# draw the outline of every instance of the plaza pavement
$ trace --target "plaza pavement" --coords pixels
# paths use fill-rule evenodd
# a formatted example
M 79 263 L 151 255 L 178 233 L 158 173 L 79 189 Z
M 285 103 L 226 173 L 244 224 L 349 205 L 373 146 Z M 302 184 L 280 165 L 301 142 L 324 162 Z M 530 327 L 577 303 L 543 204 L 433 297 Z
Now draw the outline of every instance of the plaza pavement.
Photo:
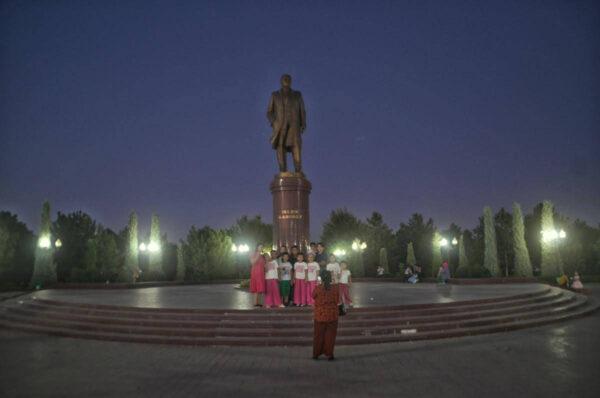
M 600 311 L 588 317 L 544 327 L 505 333 L 443 340 L 362 346 L 336 347 L 336 361 L 312 361 L 309 348 L 198 347 L 150 345 L 61 338 L 0 330 L 0 397 L 253 397 L 503 397 L 597 397 L 600 393 Z M 600 301 L 600 285 L 589 286 L 594 298 Z

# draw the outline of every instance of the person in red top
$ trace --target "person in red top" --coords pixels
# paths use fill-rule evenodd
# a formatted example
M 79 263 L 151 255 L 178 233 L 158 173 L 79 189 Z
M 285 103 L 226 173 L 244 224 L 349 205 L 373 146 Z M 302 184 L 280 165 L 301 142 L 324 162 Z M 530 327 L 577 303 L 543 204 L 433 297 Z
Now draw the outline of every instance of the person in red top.
M 265 275 L 265 267 L 266 261 L 262 253 L 263 246 L 260 243 L 256 248 L 253 254 L 249 257 L 252 264 L 251 273 L 250 288 L 250 292 L 255 294 L 255 307 L 261 307 L 259 296 L 262 296 L 265 291 L 266 286 Z
M 314 306 L 314 325 L 313 348 L 313 359 L 318 359 L 320 355 L 324 354 L 330 360 L 334 360 L 334 348 L 337 331 L 339 311 L 338 307 L 339 297 L 339 288 L 337 284 L 331 284 L 332 279 L 331 272 L 323 269 L 320 273 L 321 283 L 314 290 L 312 296 L 315 301 Z

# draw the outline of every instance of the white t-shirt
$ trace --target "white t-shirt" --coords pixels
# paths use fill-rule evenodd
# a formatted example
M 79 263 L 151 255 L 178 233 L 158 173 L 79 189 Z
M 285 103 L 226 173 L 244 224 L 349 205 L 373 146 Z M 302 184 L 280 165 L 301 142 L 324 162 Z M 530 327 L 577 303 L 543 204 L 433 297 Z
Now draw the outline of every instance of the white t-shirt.
M 340 283 L 344 284 L 348 284 L 349 277 L 351 276 L 351 272 L 347 269 L 343 270 L 341 270 L 340 277 Z
M 317 281 L 318 273 L 320 269 L 319 264 L 316 262 L 312 262 L 307 264 L 308 272 L 308 281 Z
M 269 262 L 266 266 L 266 270 L 267 270 L 265 279 L 278 279 L 278 265 L 277 260 L 274 260 Z
M 296 262 L 294 265 L 294 275 L 295 279 L 299 279 L 304 280 L 306 275 L 305 272 L 306 272 L 307 264 L 304 262 Z
M 281 280 L 284 281 L 290 281 L 291 279 L 291 273 L 292 267 L 291 263 L 287 262 L 286 262 L 279 264 L 279 268 L 281 271 Z
M 331 263 L 327 264 L 326 269 L 327 270 L 331 272 L 332 276 L 332 282 L 337 283 L 339 279 L 340 271 L 340 267 L 338 263 L 337 262 L 335 263 Z

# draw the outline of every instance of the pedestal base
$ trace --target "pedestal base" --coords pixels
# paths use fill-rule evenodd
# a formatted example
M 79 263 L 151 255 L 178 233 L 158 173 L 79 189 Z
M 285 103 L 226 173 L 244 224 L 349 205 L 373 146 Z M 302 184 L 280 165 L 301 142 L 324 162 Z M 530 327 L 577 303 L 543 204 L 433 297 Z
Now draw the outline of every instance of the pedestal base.
M 292 246 L 297 245 L 301 251 L 305 251 L 309 243 L 309 197 L 312 187 L 310 182 L 306 179 L 302 173 L 293 173 L 288 172 L 275 175 L 274 179 L 271 183 L 270 188 L 273 198 L 273 243 L 278 247 L 287 246 L 289 250 Z

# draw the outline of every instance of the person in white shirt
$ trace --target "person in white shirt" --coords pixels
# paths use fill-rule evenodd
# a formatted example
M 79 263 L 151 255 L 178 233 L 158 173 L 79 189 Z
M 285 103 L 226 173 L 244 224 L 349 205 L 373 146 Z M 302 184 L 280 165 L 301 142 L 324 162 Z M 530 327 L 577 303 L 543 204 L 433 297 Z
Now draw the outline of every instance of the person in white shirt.
M 264 300 L 266 308 L 277 307 L 284 307 L 281 301 L 281 296 L 279 290 L 278 268 L 279 266 L 277 260 L 277 252 L 273 250 L 270 256 L 267 254 L 265 255 L 267 262 L 266 267 L 265 265 L 266 273 L 265 279 L 266 285 L 266 291 Z
M 331 272 L 332 278 L 332 284 L 336 284 L 339 283 L 339 278 L 341 270 L 336 257 L 333 253 L 329 257 L 329 262 L 326 266 L 326 270 Z
M 352 282 L 351 279 L 351 273 L 346 262 L 342 261 L 340 264 L 340 270 L 341 268 L 339 285 L 340 293 L 340 297 L 343 304 L 350 306 L 352 305 L 352 301 L 350 295 L 350 286 Z
M 319 274 L 320 268 L 319 264 L 315 260 L 315 253 L 310 253 L 312 254 L 308 254 L 307 273 L 306 283 L 307 285 L 307 304 L 313 306 L 314 302 L 312 295 L 317 285 L 318 276 Z
M 298 306 L 303 306 L 307 305 L 307 283 L 306 279 L 307 269 L 307 264 L 304 260 L 304 257 L 303 253 L 298 253 L 296 259 L 294 266 L 294 304 Z
M 289 303 L 289 297 L 291 288 L 292 272 L 292 266 L 289 260 L 289 255 L 287 252 L 282 254 L 280 261 L 279 268 L 279 288 L 283 303 L 287 306 Z

